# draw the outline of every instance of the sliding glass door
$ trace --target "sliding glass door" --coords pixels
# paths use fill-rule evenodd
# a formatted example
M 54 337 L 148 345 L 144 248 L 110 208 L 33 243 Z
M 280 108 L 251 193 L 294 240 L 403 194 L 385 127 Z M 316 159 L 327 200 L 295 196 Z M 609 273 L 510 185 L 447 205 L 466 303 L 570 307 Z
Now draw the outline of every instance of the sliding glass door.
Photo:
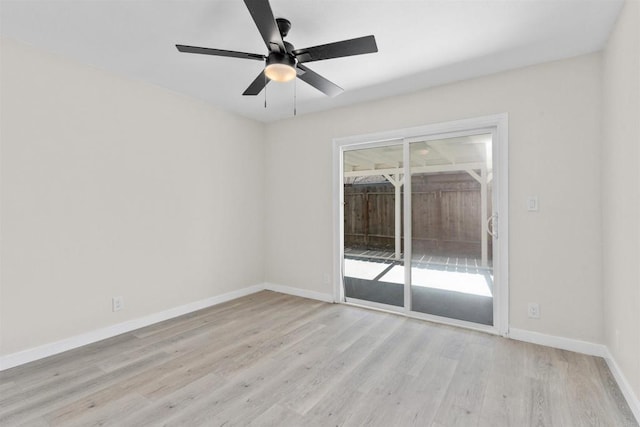
M 411 170 L 410 190 L 411 194 L 411 265 L 410 269 L 411 311 L 493 326 L 493 303 L 492 240 L 487 228 L 492 212 L 492 133 L 480 134 L 430 140 L 417 140 L 409 143 L 409 151 Z
M 397 142 L 392 145 L 348 151 L 344 153 L 344 168 L 343 189 L 344 211 L 344 292 L 346 297 L 355 300 L 397 307 L 404 307 L 404 281 L 393 280 L 395 269 L 403 270 L 404 266 L 402 227 L 403 175 L 401 166 L 403 157 L 403 145 Z
M 496 324 L 498 287 L 494 267 L 499 248 L 497 244 L 497 201 L 494 190 L 497 179 L 495 142 L 498 126 L 467 129 L 399 138 L 384 142 L 348 144 L 340 148 L 341 172 L 341 272 L 342 295 L 347 302 L 372 306 L 455 324 L 467 324 L 490 329 Z

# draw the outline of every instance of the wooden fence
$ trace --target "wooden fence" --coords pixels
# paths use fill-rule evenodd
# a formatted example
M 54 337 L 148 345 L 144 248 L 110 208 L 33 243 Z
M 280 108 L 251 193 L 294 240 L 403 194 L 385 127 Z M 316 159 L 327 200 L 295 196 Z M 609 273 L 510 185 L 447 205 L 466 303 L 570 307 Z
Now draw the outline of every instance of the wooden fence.
M 443 256 L 460 256 L 481 258 L 481 231 L 482 227 L 480 197 L 480 184 L 467 173 L 442 173 L 412 175 L 412 218 L 413 252 Z M 344 231 L 345 247 L 394 251 L 395 243 L 395 200 L 394 187 L 389 183 L 372 183 L 360 184 L 356 183 L 344 186 Z M 488 202 L 488 215 L 491 215 L 491 203 Z M 492 200 L 490 190 L 488 200 Z

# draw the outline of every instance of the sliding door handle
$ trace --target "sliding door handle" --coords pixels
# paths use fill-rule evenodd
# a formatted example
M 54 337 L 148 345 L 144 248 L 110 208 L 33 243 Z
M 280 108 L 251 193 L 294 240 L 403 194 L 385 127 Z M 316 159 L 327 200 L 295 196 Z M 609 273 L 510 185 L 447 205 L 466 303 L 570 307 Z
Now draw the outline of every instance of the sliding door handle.
M 498 238 L 497 223 L 498 219 L 498 215 L 499 214 L 495 213 L 494 214 L 490 216 L 487 220 L 487 231 L 489 235 L 496 239 Z

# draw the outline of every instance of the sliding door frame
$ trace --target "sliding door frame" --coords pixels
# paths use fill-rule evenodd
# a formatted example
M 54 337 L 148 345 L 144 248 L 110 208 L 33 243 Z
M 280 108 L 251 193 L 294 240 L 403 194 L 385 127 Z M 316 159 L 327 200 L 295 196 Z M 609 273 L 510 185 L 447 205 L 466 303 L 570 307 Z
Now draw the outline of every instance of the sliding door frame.
M 473 329 L 506 336 L 509 328 L 508 246 L 508 113 L 433 124 L 422 126 L 333 139 L 333 198 L 334 202 L 333 219 L 334 236 L 333 241 L 333 283 L 334 301 L 354 305 L 361 305 L 371 308 L 380 309 L 435 322 Z M 395 145 L 403 145 L 403 162 L 405 177 L 410 177 L 410 154 L 408 148 L 410 143 L 426 139 L 431 140 L 480 133 L 492 133 L 493 167 L 494 172 L 493 191 L 493 212 L 497 214 L 499 238 L 493 240 L 496 255 L 493 260 L 494 286 L 494 325 L 490 326 L 417 312 L 411 310 L 410 272 L 411 266 L 411 245 L 405 245 L 404 252 L 405 276 L 404 307 L 396 307 L 365 301 L 351 300 L 347 302 L 344 293 L 343 275 L 344 267 L 344 196 L 343 192 L 344 180 L 344 151 Z M 405 242 L 411 242 L 411 197 L 404 197 L 403 210 Z M 411 179 L 405 179 L 404 194 L 411 193 Z

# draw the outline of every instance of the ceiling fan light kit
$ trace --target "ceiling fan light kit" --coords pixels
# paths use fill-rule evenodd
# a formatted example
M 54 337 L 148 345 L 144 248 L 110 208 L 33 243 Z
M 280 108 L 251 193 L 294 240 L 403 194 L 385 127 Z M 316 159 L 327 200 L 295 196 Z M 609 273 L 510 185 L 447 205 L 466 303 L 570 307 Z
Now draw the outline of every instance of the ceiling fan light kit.
M 296 59 L 287 54 L 282 54 L 273 52 L 269 54 L 269 56 L 266 61 L 265 74 L 268 79 L 278 82 L 287 82 L 293 80 L 296 76 Z
M 283 40 L 287 35 L 291 27 L 291 22 L 283 18 L 275 19 L 268 0 L 243 0 L 249 11 L 263 39 L 268 50 L 268 55 L 182 45 L 175 45 L 180 52 L 240 58 L 265 61 L 265 69 L 256 77 L 243 94 L 253 96 L 258 95 L 270 81 L 281 82 L 287 82 L 293 80 L 297 77 L 318 90 L 329 96 L 335 96 L 343 92 L 342 88 L 316 73 L 307 67 L 303 63 L 328 59 L 373 53 L 378 51 L 375 39 L 373 35 L 295 50 L 292 44 Z

